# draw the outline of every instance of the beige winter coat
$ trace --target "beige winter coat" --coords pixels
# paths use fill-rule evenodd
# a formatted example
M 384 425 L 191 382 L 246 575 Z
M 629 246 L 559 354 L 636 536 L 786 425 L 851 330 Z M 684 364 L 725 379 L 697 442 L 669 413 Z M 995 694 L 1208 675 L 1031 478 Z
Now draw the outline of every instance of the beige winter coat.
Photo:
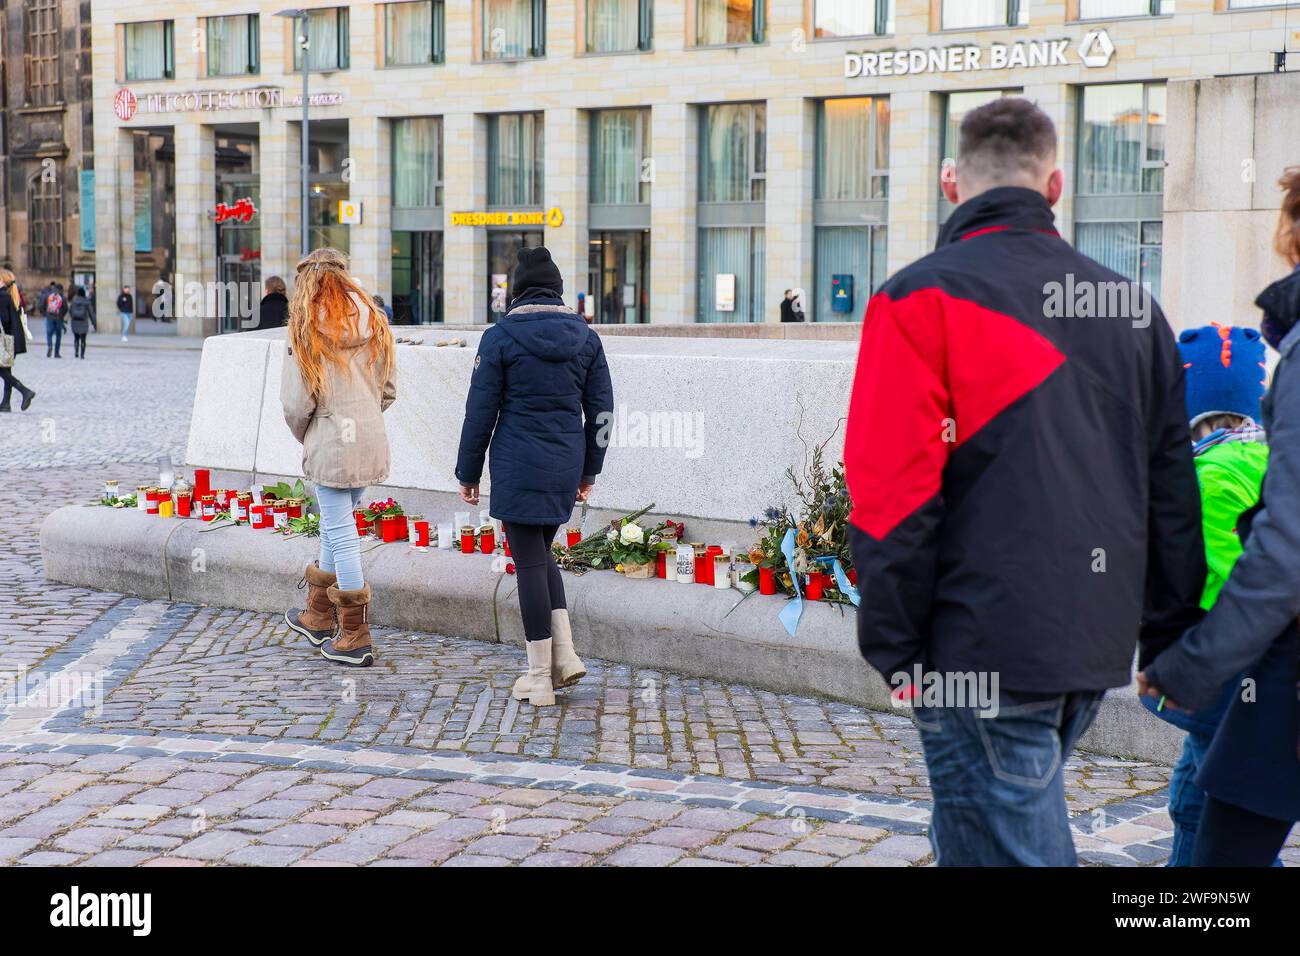
M 389 474 L 390 454 L 382 415 L 396 398 L 396 369 L 368 368 L 368 343 L 373 333 L 369 311 L 352 296 L 359 318 L 359 337 L 344 345 L 350 374 L 327 366 L 327 390 L 318 402 L 307 390 L 288 341 L 282 370 L 281 397 L 286 422 L 296 439 L 303 444 L 303 472 L 307 481 L 333 488 L 355 488 L 384 483 Z

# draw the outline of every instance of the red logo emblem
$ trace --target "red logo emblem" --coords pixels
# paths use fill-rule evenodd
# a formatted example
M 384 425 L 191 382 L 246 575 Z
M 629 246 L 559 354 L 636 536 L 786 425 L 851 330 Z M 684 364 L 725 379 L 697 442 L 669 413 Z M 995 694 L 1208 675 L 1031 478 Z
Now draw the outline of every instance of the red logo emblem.
M 135 115 L 137 108 L 137 96 L 129 89 L 125 88 L 118 90 L 114 98 L 114 112 L 121 121 L 128 121 Z

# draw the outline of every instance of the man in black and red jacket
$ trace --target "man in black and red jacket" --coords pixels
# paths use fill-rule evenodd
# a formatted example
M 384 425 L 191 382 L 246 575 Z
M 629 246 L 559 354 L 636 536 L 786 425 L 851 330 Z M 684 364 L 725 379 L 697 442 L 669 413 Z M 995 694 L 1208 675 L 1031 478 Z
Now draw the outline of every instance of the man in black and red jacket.
M 1051 119 L 1026 99 L 1006 97 L 968 113 L 961 126 L 958 163 L 944 170 L 943 192 L 957 205 L 934 252 L 891 277 L 868 304 L 849 415 L 845 459 L 853 504 L 851 537 L 861 591 L 858 640 L 864 657 L 913 705 L 935 794 L 931 838 L 940 865 L 1072 865 L 1075 860 L 1064 797 L 1062 763 L 1093 719 L 1105 689 L 1129 684 L 1139 635 L 1149 656 L 1172 641 L 1194 620 L 1205 573 L 1197 486 L 1183 396 L 1182 370 L 1172 331 L 1148 293 L 1073 249 L 1057 232 L 1051 209 L 1064 188 Z

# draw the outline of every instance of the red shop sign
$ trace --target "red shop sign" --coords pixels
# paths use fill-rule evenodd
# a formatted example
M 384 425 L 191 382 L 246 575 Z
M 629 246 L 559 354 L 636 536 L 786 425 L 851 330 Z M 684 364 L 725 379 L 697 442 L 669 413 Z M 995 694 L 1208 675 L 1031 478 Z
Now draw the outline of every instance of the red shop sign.
M 230 220 L 235 220 L 246 224 L 250 222 L 257 212 L 251 197 L 245 197 L 240 199 L 231 206 L 223 202 L 217 204 L 215 210 L 215 220 L 217 224 Z

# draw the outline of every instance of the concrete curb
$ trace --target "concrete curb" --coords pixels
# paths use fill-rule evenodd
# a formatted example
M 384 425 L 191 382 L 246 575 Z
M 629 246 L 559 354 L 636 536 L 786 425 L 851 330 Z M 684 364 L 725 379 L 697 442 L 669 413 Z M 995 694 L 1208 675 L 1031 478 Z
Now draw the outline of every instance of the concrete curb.
M 887 686 L 858 654 L 852 609 L 809 602 L 796 636 L 790 637 L 777 618 L 781 599 L 661 581 L 635 581 L 605 571 L 564 577 L 576 645 L 591 657 L 786 693 L 830 697 L 877 710 L 891 710 Z M 158 599 L 272 612 L 302 601 L 297 587 L 303 568 L 318 553 L 315 539 L 282 537 L 244 527 L 152 518 L 141 512 L 70 505 L 47 516 L 39 533 L 46 577 L 62 583 Z M 404 544 L 381 545 L 364 543 L 362 565 L 375 594 L 371 618 L 378 625 L 523 645 L 516 578 L 493 571 L 490 557 L 442 551 L 414 552 Z M 1085 750 L 1169 763 L 1176 759 L 1183 734 L 1146 713 L 1131 692 L 1117 691 L 1107 695 L 1097 721 L 1080 746 Z

